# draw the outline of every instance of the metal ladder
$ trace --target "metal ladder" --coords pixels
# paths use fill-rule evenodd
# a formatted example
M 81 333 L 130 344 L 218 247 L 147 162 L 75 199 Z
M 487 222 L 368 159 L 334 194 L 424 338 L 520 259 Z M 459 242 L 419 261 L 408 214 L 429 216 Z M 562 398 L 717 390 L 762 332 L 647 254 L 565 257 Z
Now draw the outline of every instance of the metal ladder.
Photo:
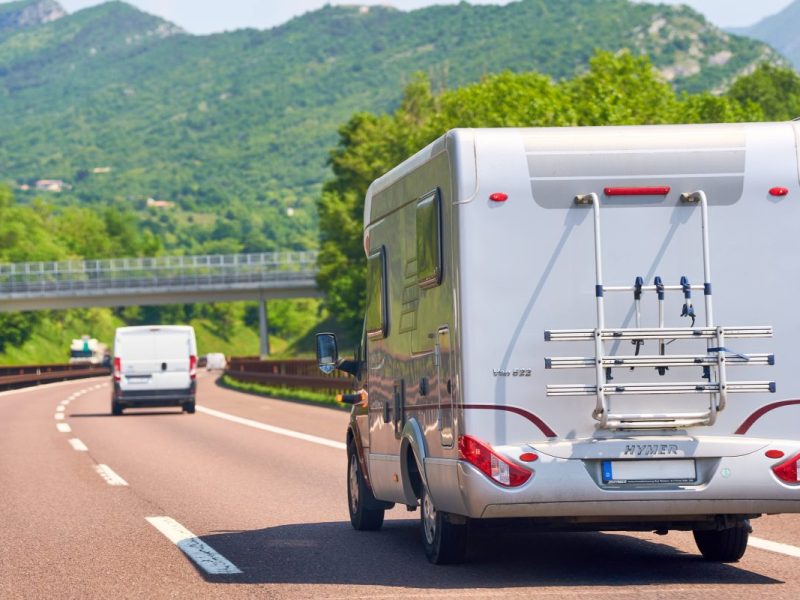
M 545 341 L 594 341 L 595 357 L 549 357 L 545 359 L 546 369 L 595 368 L 596 384 L 563 384 L 547 385 L 547 396 L 597 396 L 593 417 L 602 429 L 648 429 L 681 428 L 714 424 L 720 411 L 725 409 L 728 393 L 775 393 L 775 383 L 771 381 L 728 381 L 726 365 L 774 365 L 773 354 L 739 354 L 725 348 L 727 338 L 769 338 L 773 332 L 771 326 L 721 327 L 715 325 L 713 319 L 707 199 L 703 190 L 681 195 L 681 202 L 699 205 L 701 213 L 704 279 L 703 285 L 691 285 L 687 277 L 682 277 L 680 285 L 664 285 L 660 277 L 656 277 L 652 285 L 645 285 L 641 277 L 637 277 L 633 286 L 607 286 L 603 284 L 601 247 L 600 202 L 597 193 L 577 196 L 574 201 L 580 205 L 592 204 L 594 221 L 597 327 L 593 329 L 545 330 Z M 697 412 L 630 414 L 610 412 L 609 397 L 616 395 L 666 395 L 671 394 L 709 394 L 709 409 Z M 698 382 L 612 383 L 613 368 L 654 367 L 661 376 L 671 367 L 702 367 L 703 380 Z M 633 292 L 634 298 L 636 328 L 607 328 L 605 324 L 604 295 L 611 292 Z M 692 327 L 664 327 L 664 293 L 676 291 L 684 293 L 683 316 L 692 317 Z M 643 328 L 641 324 L 640 302 L 643 292 L 656 292 L 658 297 L 659 327 Z M 699 355 L 666 355 L 664 343 L 668 340 L 706 340 L 706 353 Z M 605 342 L 630 339 L 637 347 L 635 356 L 606 355 Z M 693 290 L 703 291 L 705 300 L 705 327 L 694 327 L 694 311 L 690 295 Z M 658 340 L 659 355 L 637 355 L 643 340 Z

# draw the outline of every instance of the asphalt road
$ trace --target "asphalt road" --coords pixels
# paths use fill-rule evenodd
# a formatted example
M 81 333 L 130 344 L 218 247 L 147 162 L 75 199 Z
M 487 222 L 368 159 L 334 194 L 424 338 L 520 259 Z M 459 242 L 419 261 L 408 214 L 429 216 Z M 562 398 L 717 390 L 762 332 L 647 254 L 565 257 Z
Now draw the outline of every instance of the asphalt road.
M 348 414 L 337 410 L 244 395 L 218 387 L 210 375 L 201 374 L 197 415 L 185 415 L 171 409 L 131 412 L 121 417 L 109 417 L 109 387 L 106 379 L 80 381 L 0 394 L 0 598 L 196 598 L 200 597 L 319 598 L 492 598 L 496 597 L 687 598 L 800 598 L 800 515 L 768 517 L 753 521 L 757 539 L 786 544 L 773 551 L 752 546 L 740 563 L 725 566 L 701 560 L 690 534 L 535 534 L 510 530 L 481 530 L 473 540 L 469 564 L 435 568 L 426 561 L 418 537 L 418 514 L 395 508 L 381 532 L 356 532 L 350 528 L 346 505 L 344 435 Z

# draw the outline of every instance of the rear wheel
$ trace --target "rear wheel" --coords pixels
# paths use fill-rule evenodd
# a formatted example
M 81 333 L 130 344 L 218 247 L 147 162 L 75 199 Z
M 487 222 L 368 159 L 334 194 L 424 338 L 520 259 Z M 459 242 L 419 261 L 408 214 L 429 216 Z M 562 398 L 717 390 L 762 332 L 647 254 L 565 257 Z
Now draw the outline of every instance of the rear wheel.
M 421 519 L 422 539 L 426 555 L 429 561 L 434 564 L 457 564 L 465 562 L 468 544 L 468 534 L 466 518 L 455 516 L 436 510 L 426 485 L 424 485 L 421 503 Z
M 706 560 L 718 562 L 736 562 L 745 554 L 749 537 L 749 529 L 745 526 L 740 526 L 718 530 L 697 530 L 693 532 L 696 543 L 701 553 Z
M 111 407 L 111 411 L 113 416 L 119 416 L 123 414 L 123 407 L 117 402 L 112 400 Z
M 385 510 L 381 508 L 373 508 L 372 505 L 378 504 L 371 491 L 367 486 L 360 468 L 357 454 L 354 447 L 351 443 L 348 447 L 348 505 L 351 523 L 354 529 L 362 531 L 370 531 L 379 530 L 383 523 Z
M 191 401 L 183 404 L 183 411 L 189 414 L 194 414 L 196 411 L 195 399 Z

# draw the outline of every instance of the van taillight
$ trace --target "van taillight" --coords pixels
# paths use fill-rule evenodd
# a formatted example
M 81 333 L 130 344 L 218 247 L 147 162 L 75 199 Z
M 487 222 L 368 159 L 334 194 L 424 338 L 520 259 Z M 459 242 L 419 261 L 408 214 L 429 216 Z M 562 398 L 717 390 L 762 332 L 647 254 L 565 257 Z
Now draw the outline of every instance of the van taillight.
M 459 436 L 459 457 L 473 465 L 494 481 L 504 486 L 515 487 L 523 484 L 532 476 L 532 472 L 513 464 L 493 451 L 489 445 L 471 436 Z
M 120 381 L 122 372 L 121 367 L 121 357 L 115 357 L 113 363 L 113 377 L 115 381 Z
M 774 474 L 782 481 L 789 484 L 800 485 L 800 469 L 798 469 L 798 462 L 800 462 L 800 454 L 796 454 L 790 459 L 772 467 Z
M 197 356 L 191 355 L 189 358 L 189 370 L 190 378 L 195 379 L 197 374 Z

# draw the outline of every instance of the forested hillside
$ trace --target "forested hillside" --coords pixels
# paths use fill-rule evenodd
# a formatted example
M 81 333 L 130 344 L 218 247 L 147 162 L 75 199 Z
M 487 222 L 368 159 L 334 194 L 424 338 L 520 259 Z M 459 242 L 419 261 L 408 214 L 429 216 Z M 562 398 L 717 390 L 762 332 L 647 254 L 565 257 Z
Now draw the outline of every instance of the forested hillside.
M 733 33 L 760 40 L 772 46 L 790 60 L 796 69 L 800 69 L 800 39 L 797 34 L 797 30 L 800 23 L 800 0 L 795 0 L 777 14 L 764 18 L 753 26 L 733 29 Z
M 24 0 L 0 6 L 0 179 L 17 188 L 21 202 L 36 195 L 37 180 L 63 180 L 61 192 L 48 192 L 53 202 L 131 207 L 170 252 L 256 251 L 315 247 L 317 225 L 315 201 L 327 172 L 327 150 L 335 143 L 337 127 L 356 111 L 387 111 L 397 107 L 403 87 L 417 70 L 428 73 L 435 89 L 453 89 L 499 71 L 537 71 L 559 80 L 582 72 L 596 48 L 646 53 L 677 90 L 721 89 L 757 62 L 783 60 L 763 44 L 723 33 L 691 9 L 609 0 L 523 0 L 503 6 L 449 5 L 403 13 L 387 7 L 328 6 L 268 31 L 247 30 L 208 36 L 190 36 L 171 24 L 116 1 L 66 15 L 53 0 Z

